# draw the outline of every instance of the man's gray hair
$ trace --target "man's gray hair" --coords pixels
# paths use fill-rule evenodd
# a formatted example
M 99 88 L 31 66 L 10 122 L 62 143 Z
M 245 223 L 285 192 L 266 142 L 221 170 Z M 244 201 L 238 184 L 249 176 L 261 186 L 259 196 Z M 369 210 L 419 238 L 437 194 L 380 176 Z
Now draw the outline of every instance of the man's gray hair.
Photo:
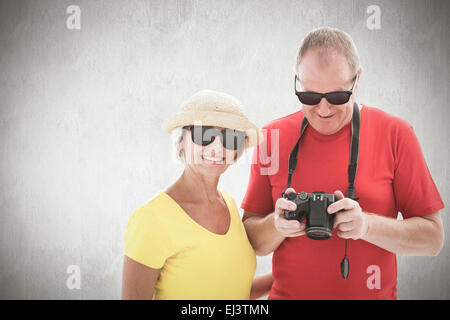
M 324 27 L 320 27 L 308 33 L 302 42 L 298 51 L 297 60 L 295 69 L 297 69 L 304 55 L 308 49 L 315 48 L 326 50 L 334 49 L 343 54 L 346 58 L 353 74 L 356 74 L 360 68 L 360 62 L 358 52 L 352 38 L 345 32 L 336 28 Z

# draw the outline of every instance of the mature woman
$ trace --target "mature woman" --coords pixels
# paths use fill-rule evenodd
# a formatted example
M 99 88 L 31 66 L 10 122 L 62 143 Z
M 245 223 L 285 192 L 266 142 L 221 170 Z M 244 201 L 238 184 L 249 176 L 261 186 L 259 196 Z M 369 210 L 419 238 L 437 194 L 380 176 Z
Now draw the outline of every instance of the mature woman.
M 221 174 L 242 155 L 245 148 L 257 145 L 263 139 L 259 129 L 248 120 L 242 109 L 240 102 L 230 95 L 213 91 L 204 90 L 194 95 L 183 104 L 179 113 L 167 120 L 163 125 L 165 131 L 177 135 L 177 155 L 185 165 L 184 171 L 175 183 L 156 195 L 144 205 L 135 210 L 129 220 L 125 237 L 125 250 L 122 297 L 126 299 L 241 299 L 256 298 L 268 293 L 272 280 L 270 275 L 253 280 L 256 264 L 255 254 L 249 242 L 234 200 L 228 192 L 217 188 Z

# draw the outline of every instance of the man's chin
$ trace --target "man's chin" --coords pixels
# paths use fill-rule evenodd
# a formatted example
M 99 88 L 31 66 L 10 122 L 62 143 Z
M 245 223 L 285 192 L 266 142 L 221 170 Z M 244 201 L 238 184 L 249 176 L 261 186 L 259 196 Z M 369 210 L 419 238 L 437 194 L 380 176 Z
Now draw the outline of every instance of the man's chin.
M 326 135 L 331 135 L 339 131 L 339 129 L 337 125 L 332 123 L 324 123 L 320 121 L 318 122 L 320 123 L 313 124 L 314 129 L 321 134 Z

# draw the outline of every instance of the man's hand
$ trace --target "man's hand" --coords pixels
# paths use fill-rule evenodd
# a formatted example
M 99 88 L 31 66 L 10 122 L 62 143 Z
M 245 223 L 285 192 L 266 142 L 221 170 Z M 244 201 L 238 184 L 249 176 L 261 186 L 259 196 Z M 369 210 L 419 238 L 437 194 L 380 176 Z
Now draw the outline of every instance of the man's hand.
M 356 240 L 361 238 L 368 232 L 368 221 L 367 216 L 360 207 L 358 202 L 348 198 L 345 198 L 341 191 L 335 191 L 335 195 L 338 200 L 329 206 L 327 210 L 331 214 L 336 213 L 334 224 L 334 227 L 338 227 L 337 235 L 342 238 L 347 239 L 352 239 Z
M 287 210 L 292 211 L 296 209 L 296 204 L 293 202 L 283 198 L 279 198 L 276 203 L 275 207 L 274 216 L 274 224 L 276 229 L 282 236 L 287 237 L 295 237 L 300 236 L 305 234 L 305 224 L 300 222 L 296 220 L 289 220 L 285 219 L 284 215 L 284 211 Z M 286 194 L 296 191 L 292 188 L 288 188 L 286 191 Z

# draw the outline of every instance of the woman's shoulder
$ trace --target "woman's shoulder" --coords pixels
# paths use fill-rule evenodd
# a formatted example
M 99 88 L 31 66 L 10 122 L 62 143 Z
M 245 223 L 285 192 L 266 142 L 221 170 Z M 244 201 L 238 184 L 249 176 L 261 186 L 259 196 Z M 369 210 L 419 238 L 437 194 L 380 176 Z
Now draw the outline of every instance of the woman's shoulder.
M 129 218 L 124 237 L 124 249 L 125 255 L 140 263 L 150 267 L 159 269 L 163 266 L 164 262 L 175 250 L 172 244 L 172 239 L 170 215 L 167 214 L 170 210 L 168 203 L 170 204 L 163 193 L 159 192 L 143 204 L 135 209 Z
M 155 223 L 162 222 L 170 218 L 170 212 L 173 211 L 172 204 L 168 195 L 163 192 L 159 192 L 149 199 L 142 205 L 136 208 L 132 213 L 130 217 L 130 221 L 139 221 L 139 223 L 150 223 L 154 225 Z

